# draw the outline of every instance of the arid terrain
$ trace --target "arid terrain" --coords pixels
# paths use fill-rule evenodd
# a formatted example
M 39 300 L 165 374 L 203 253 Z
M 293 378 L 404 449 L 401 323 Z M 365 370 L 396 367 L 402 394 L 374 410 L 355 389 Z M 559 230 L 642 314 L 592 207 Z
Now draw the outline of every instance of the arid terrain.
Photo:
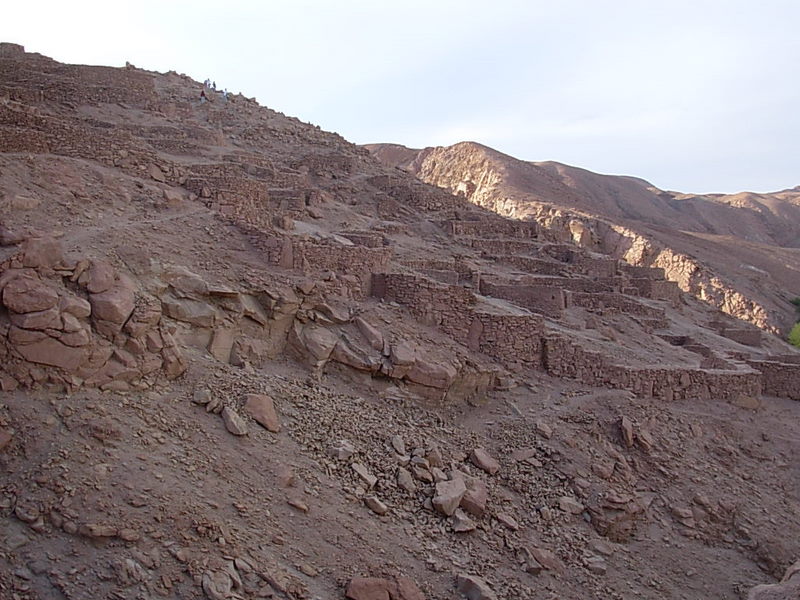
M 237 95 L 226 97 L 181 74 L 62 64 L 12 44 L 0 46 L 0 599 L 52 599 L 267 598 L 379 600 L 597 598 L 793 598 L 800 583 L 791 567 L 800 557 L 800 353 L 773 334 L 788 323 L 797 285 L 797 191 L 768 197 L 681 198 L 672 194 L 672 213 L 660 213 L 659 192 L 639 180 L 607 178 L 559 165 L 495 166 L 493 151 L 471 145 L 428 151 L 366 149 Z M 709 303 L 688 294 L 664 257 L 666 249 L 698 266 Z M 741 202 L 761 228 L 731 220 L 701 229 Z M 749 278 L 737 262 L 771 274 Z M 734 260 L 721 239 L 739 239 Z
M 669 280 L 677 282 L 682 289 L 736 317 L 785 336 L 796 320 L 796 311 L 790 300 L 800 296 L 800 187 L 768 194 L 748 193 L 700 196 L 660 190 L 643 180 L 630 177 L 600 175 L 582 169 L 552 162 L 531 163 L 519 160 L 476 143 L 464 142 L 453 146 L 415 150 L 391 144 L 376 144 L 367 146 L 379 159 L 507 217 L 537 222 L 588 249 L 614 256 L 634 265 L 663 267 Z

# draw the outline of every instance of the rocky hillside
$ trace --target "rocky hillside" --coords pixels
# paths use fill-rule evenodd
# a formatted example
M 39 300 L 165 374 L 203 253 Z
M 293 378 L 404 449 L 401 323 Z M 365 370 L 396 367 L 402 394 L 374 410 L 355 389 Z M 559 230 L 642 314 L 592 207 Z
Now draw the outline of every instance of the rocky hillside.
M 656 266 L 664 268 L 669 279 L 688 292 L 734 316 L 772 332 L 785 334 L 794 322 L 794 310 L 789 301 L 800 294 L 800 192 L 796 188 L 775 193 L 695 196 L 660 190 L 640 178 L 601 175 L 554 162 L 534 163 L 521 161 L 475 143 L 467 142 L 450 146 L 417 151 L 389 144 L 367 146 L 376 156 L 389 165 L 398 166 L 429 183 L 443 187 L 480 205 L 512 218 L 532 220 L 559 231 L 565 239 L 571 239 L 585 247 L 617 257 L 637 266 Z
M 573 243 L 556 228 L 509 219 L 379 162 L 364 149 L 237 95 L 228 98 L 180 74 L 62 64 L 11 44 L 0 44 L 0 598 L 13 600 L 115 598 L 430 600 L 460 598 L 739 598 L 794 587 L 791 566 L 800 554 L 798 437 L 800 352 L 680 291 L 662 269 L 630 265 Z

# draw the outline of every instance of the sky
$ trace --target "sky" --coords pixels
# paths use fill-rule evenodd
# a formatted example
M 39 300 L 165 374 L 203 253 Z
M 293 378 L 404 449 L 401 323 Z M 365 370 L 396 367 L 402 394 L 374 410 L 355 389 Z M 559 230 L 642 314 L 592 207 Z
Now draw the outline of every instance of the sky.
M 356 143 L 391 142 L 417 148 L 475 141 L 525 160 L 554 160 L 599 172 L 639 176 L 664 189 L 696 193 L 779 190 L 800 185 L 800 1 L 796 0 L 459 0 L 327 0 L 231 0 L 45 1 L 6 2 L 0 18 L 0 41 L 14 42 L 63 62 L 123 66 L 127 61 L 147 70 L 183 72 L 200 81 L 211 78 L 221 87 L 256 99 L 263 105 L 335 132 Z

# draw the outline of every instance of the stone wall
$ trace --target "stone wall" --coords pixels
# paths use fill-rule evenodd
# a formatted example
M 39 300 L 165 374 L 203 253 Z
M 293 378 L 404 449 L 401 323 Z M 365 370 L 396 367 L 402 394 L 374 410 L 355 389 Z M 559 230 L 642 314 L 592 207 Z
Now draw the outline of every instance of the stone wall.
M 772 357 L 767 360 L 751 360 L 747 363 L 763 374 L 764 389 L 763 393 L 767 395 L 788 398 L 795 400 L 800 400 L 800 363 L 785 362 L 782 357 Z
M 497 359 L 506 364 L 513 363 L 523 363 L 529 366 L 537 367 L 541 364 L 542 346 L 543 319 L 536 315 L 504 315 L 492 314 L 487 312 L 475 311 L 470 325 L 467 344 L 470 348 L 484 353 Z
M 676 282 L 647 278 L 632 278 L 626 284 L 638 290 L 638 295 L 654 300 L 667 301 L 674 305 L 678 304 L 682 297 L 682 292 Z
M 496 257 L 498 261 L 501 261 L 533 274 L 560 276 L 564 274 L 568 268 L 564 263 L 532 257 L 513 255 L 504 255 Z
M 479 220 L 451 220 L 442 222 L 443 228 L 450 234 L 454 236 L 483 237 L 494 237 L 499 236 L 522 239 L 533 239 L 537 238 L 539 230 L 537 223 L 504 219 L 490 218 Z
M 744 345 L 758 347 L 762 345 L 762 332 L 758 329 L 754 327 L 750 328 L 740 328 L 722 327 L 719 332 L 722 336 Z
M 503 299 L 536 312 L 552 318 L 560 318 L 567 305 L 564 291 L 557 287 L 538 285 L 519 284 L 509 285 L 496 284 L 481 279 L 480 286 L 481 294 Z
M 571 305 L 592 310 L 618 312 L 633 316 L 662 321 L 666 319 L 665 309 L 652 307 L 623 294 L 615 293 L 589 293 L 573 292 L 570 296 Z
M 473 248 L 489 255 L 495 256 L 500 255 L 530 254 L 538 249 L 538 245 L 534 242 L 519 240 L 497 239 L 474 238 L 463 240 Z
M 519 362 L 538 367 L 541 361 L 541 339 L 543 323 L 541 316 L 526 313 L 506 314 L 479 309 L 477 297 L 464 287 L 439 284 L 417 275 L 397 273 L 387 273 L 373 275 L 372 292 L 375 297 L 405 305 L 413 315 L 426 324 L 435 326 L 455 340 L 502 362 Z
M 621 281 L 616 278 L 591 279 L 585 278 L 573 277 L 526 276 L 520 279 L 520 283 L 526 285 L 533 285 L 547 287 L 557 287 L 564 290 L 571 291 L 589 293 L 614 292 L 619 290 L 621 286 Z
M 742 396 L 759 397 L 762 391 L 762 373 L 748 368 L 727 370 L 656 367 L 634 367 L 609 364 L 606 358 L 600 353 L 589 351 L 567 339 L 550 335 L 544 339 L 543 362 L 545 370 L 551 375 L 577 379 L 585 384 L 613 388 L 628 389 L 638 395 L 657 397 L 667 400 L 680 399 L 701 399 L 734 400 Z

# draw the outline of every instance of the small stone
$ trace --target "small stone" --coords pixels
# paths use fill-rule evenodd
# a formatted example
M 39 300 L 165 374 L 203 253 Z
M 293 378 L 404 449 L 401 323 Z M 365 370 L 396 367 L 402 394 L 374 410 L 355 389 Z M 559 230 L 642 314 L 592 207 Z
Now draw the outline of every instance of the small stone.
M 343 439 L 330 446 L 327 451 L 328 455 L 339 460 L 348 460 L 355 452 L 355 448 L 351 442 Z
M 394 435 L 391 439 L 391 444 L 394 450 L 398 455 L 402 456 L 406 455 L 406 447 L 404 442 L 402 438 L 398 435 Z
M 604 540 L 600 539 L 595 539 L 590 541 L 589 546 L 590 549 L 597 553 L 605 556 L 609 556 L 613 555 L 614 551 L 614 547 L 608 542 Z
M 495 600 L 496 596 L 486 582 L 482 579 L 474 576 L 463 574 L 457 575 L 457 590 L 468 600 Z
M 432 473 L 428 469 L 421 465 L 412 464 L 410 468 L 411 468 L 411 472 L 414 478 L 425 483 L 433 483 L 434 479 Z
M 432 500 L 433 507 L 439 512 L 447 516 L 452 516 L 458 507 L 467 489 L 463 479 L 458 477 L 448 481 L 436 483 L 436 493 Z
M 553 431 L 551 427 L 546 423 L 542 421 L 536 421 L 535 426 L 536 430 L 540 435 L 546 439 L 551 439 Z
M 452 517 L 452 524 L 454 532 L 459 533 L 464 533 L 476 530 L 476 525 L 461 508 L 456 509 Z
M 205 390 L 198 390 L 194 392 L 192 401 L 196 404 L 201 405 L 206 405 L 210 403 L 212 399 L 211 391 L 203 389 Z
M 273 433 L 279 433 L 281 428 L 278 415 L 274 406 L 274 402 L 272 398 L 265 394 L 248 394 L 244 407 L 245 412 L 249 414 L 252 418 L 269 431 Z
M 430 470 L 432 477 L 433 475 L 434 482 L 446 481 L 448 478 L 444 471 L 437 467 L 432 467 Z
M 601 461 L 594 461 L 591 467 L 593 472 L 600 477 L 604 479 L 610 479 L 613 475 L 615 467 L 615 464 L 611 462 Z
M 585 509 L 584 505 L 572 498 L 568 496 L 562 496 L 559 500 L 559 508 L 564 511 L 576 515 L 581 514 Z
M 399 467 L 397 473 L 397 483 L 399 487 L 409 493 L 414 493 L 416 490 L 416 485 L 412 476 L 410 472 L 403 467 Z
M 365 466 L 359 463 L 352 463 L 351 467 L 355 472 L 368 487 L 368 489 L 372 489 L 377 482 L 377 477 L 371 474 Z
M 119 536 L 122 540 L 132 542 L 138 541 L 141 537 L 139 533 L 132 529 L 125 528 L 119 531 Z
M 627 416 L 622 416 L 619 421 L 619 426 L 621 435 L 624 443 L 626 447 L 631 448 L 634 444 L 634 437 L 633 424 Z
M 563 574 L 566 570 L 566 568 L 562 562 L 550 551 L 543 548 L 533 547 L 528 550 L 529 555 L 546 569 L 555 571 Z
M 287 503 L 291 506 L 305 513 L 309 513 L 309 508 L 307 504 L 301 499 L 292 497 L 287 500 Z
M 372 495 L 369 495 L 364 498 L 364 502 L 367 507 L 375 513 L 382 516 L 387 514 L 388 510 L 388 506 L 378 498 Z
M 100 524 L 87 524 L 80 526 L 79 531 L 81 536 L 95 538 L 105 538 L 116 537 L 118 534 L 118 530 L 115 526 Z
M 488 489 L 485 483 L 477 477 L 463 476 L 467 490 L 460 503 L 460 507 L 473 516 L 480 518 L 484 514 L 488 498 Z
M 510 515 L 504 512 L 498 512 L 496 515 L 497 520 L 506 527 L 514 531 L 518 530 L 519 526 L 516 520 Z
M 652 449 L 655 443 L 653 436 L 647 430 L 641 429 L 636 433 L 636 442 L 644 452 L 649 453 Z
M 245 436 L 248 432 L 247 425 L 239 414 L 229 406 L 225 406 L 222 411 L 221 415 L 223 419 L 226 429 L 232 434 L 238 436 Z
M 0 451 L 4 450 L 11 442 L 13 438 L 12 434 L 4 429 L 0 427 Z
M 597 574 L 605 574 L 607 570 L 607 564 L 605 560 L 599 557 L 592 557 L 586 560 L 586 568 L 591 572 Z
M 482 448 L 475 448 L 472 452 L 470 458 L 474 465 L 491 475 L 496 474 L 500 468 L 499 462 L 491 456 Z

